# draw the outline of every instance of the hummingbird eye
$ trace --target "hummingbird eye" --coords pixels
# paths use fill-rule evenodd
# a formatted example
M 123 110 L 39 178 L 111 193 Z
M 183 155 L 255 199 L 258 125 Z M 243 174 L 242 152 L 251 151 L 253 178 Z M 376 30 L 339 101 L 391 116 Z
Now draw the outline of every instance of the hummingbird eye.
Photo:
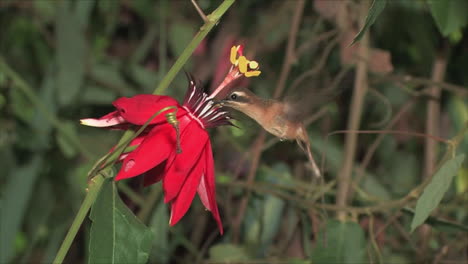
M 235 100 L 237 99 L 237 94 L 234 93 L 230 95 L 230 99 Z

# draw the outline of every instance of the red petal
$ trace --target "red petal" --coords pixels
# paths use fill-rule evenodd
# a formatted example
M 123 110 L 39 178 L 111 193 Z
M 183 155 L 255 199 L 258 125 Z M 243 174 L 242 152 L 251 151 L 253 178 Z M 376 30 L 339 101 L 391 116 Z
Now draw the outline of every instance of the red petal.
M 244 46 L 243 45 L 239 45 L 238 54 L 241 56 L 243 56 L 243 52 Z
M 156 166 L 168 158 L 170 152 L 174 151 L 176 146 L 175 139 L 175 129 L 169 124 L 165 124 L 163 125 L 159 125 L 154 127 L 139 147 L 129 154 L 124 161 L 121 169 L 115 178 L 116 181 L 136 176 L 145 172 Z
M 129 145 L 130 146 L 137 146 L 141 144 L 147 136 L 149 134 L 145 133 L 142 133 L 137 137 L 132 140 Z M 131 152 L 125 152 L 121 154 L 119 158 L 119 161 L 121 161 L 127 157 Z M 116 146 L 115 146 L 111 148 L 109 152 L 113 152 Z
M 191 121 L 187 126 L 181 137 L 181 143 L 182 153 L 176 155 L 174 161 L 168 160 L 167 171 L 163 184 L 163 188 L 165 193 L 165 203 L 169 202 L 177 196 L 189 173 L 198 161 L 202 153 L 204 146 L 209 139 L 207 132 L 203 129 L 200 126 L 196 121 Z
M 126 123 L 125 119 L 122 117 L 118 111 L 114 111 L 97 119 L 91 118 L 80 119 L 80 123 L 83 125 L 91 126 L 96 127 L 108 127 Z
M 151 185 L 160 181 L 164 177 L 165 173 L 165 171 L 166 161 L 160 164 L 148 171 L 144 174 L 144 185 L 145 187 Z
M 166 107 L 171 106 L 176 106 L 178 109 L 177 115 L 178 117 L 186 114 L 186 111 L 180 107 L 179 103 L 174 99 L 168 96 L 164 96 L 144 94 L 140 94 L 130 98 L 123 97 L 118 99 L 113 102 L 113 104 L 117 109 L 122 117 L 127 121 L 133 124 L 139 125 L 143 125 L 150 118 L 156 113 Z M 167 121 L 166 120 L 165 114 L 175 110 L 167 110 L 154 118 L 150 123 L 154 124 Z
M 188 210 L 192 202 L 199 184 L 201 176 L 202 176 L 205 164 L 202 160 L 203 156 L 200 156 L 195 167 L 191 170 L 186 181 L 184 183 L 179 193 L 171 203 L 171 210 L 170 225 L 172 226 L 176 224 L 185 214 Z
M 197 190 L 200 200 L 207 210 L 211 211 L 212 209 L 211 204 L 208 197 L 208 191 L 206 186 L 207 186 L 205 178 L 205 173 L 206 173 L 205 171 L 201 179 L 198 187 Z
M 209 202 L 209 208 L 204 202 L 206 209 L 210 210 L 218 225 L 219 230 L 221 235 L 223 234 L 223 227 L 221 219 L 219 213 L 216 201 L 216 189 L 215 180 L 214 167 L 214 163 L 211 145 L 210 140 L 205 147 L 205 161 L 206 163 L 205 168 L 205 172 L 203 176 L 204 178 L 205 191 Z M 200 195 L 200 190 L 199 193 Z

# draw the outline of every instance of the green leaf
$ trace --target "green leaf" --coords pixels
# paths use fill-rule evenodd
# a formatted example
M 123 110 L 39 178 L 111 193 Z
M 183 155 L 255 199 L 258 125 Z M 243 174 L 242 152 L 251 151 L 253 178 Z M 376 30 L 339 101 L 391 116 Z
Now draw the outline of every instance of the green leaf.
M 383 200 L 390 200 L 391 196 L 389 192 L 385 186 L 377 179 L 372 175 L 366 175 L 362 181 L 361 183 L 363 190 L 367 193 L 377 197 Z
M 0 228 L 1 232 L 0 243 L 0 263 L 10 263 L 11 258 L 14 256 L 14 243 L 17 235 L 23 222 L 23 219 L 26 212 L 27 206 L 32 194 L 32 189 L 39 173 L 39 169 L 41 164 L 41 157 L 37 157 L 23 167 L 17 169 L 10 174 L 9 180 L 2 191 L 1 209 Z
M 83 82 L 85 73 L 86 42 L 85 35 L 85 29 L 83 19 L 83 14 L 78 15 L 78 11 L 74 9 L 71 1 L 61 1 L 58 7 L 56 20 L 57 54 L 57 88 L 58 100 L 61 105 L 66 105 L 72 103 L 74 98 L 77 96 Z M 80 3 L 89 1 L 79 1 Z M 78 10 L 83 13 L 83 9 Z
M 468 1 L 464 0 L 428 0 L 429 6 L 433 17 L 442 35 L 447 36 L 454 32 L 461 30 L 468 22 L 468 16 L 466 15 L 468 12 Z
M 384 9 L 386 5 L 387 1 L 388 0 L 374 0 L 370 8 L 367 16 L 364 25 L 357 35 L 354 38 L 351 44 L 352 45 L 361 39 L 369 28 L 375 22 L 377 18 Z
M 266 195 L 263 206 L 263 213 L 261 217 L 262 223 L 261 243 L 262 243 L 265 251 L 267 246 L 272 243 L 274 238 L 278 232 L 282 219 L 285 202 L 281 199 L 273 195 Z M 291 176 L 289 169 L 285 164 L 281 163 L 279 164 L 275 164 L 271 169 L 276 173 L 264 175 L 267 176 L 266 181 L 271 183 L 275 183 L 284 184 L 290 182 Z
M 51 183 L 46 178 L 36 184 L 32 195 L 35 199 L 31 199 L 25 217 L 24 229 L 27 236 L 27 249 L 21 253 L 22 263 L 27 263 L 34 251 L 38 243 L 44 238 L 49 235 L 47 224 L 55 204 L 54 194 Z
M 209 251 L 210 259 L 210 260 L 218 262 L 240 261 L 244 261 L 249 259 L 249 257 L 245 249 L 237 245 L 231 244 L 220 244 L 212 246 Z
M 162 198 L 151 218 L 150 227 L 155 235 L 155 238 L 153 242 L 152 251 L 150 257 L 150 263 L 159 263 L 164 264 L 169 262 L 170 253 L 169 242 L 169 227 L 168 223 L 169 221 L 169 217 L 167 207 Z
M 34 131 L 34 137 L 30 140 L 32 140 L 34 149 L 45 150 L 51 148 L 51 139 L 50 134 L 53 129 L 52 125 L 44 114 L 38 111 L 35 111 L 33 118 L 31 121 L 31 125 Z M 57 111 L 55 93 L 55 71 L 51 65 L 46 72 L 39 91 L 38 92 L 38 96 L 43 103 L 47 109 L 50 115 L 55 115 Z
M 341 222 L 336 220 L 332 220 L 327 223 L 324 230 L 319 231 L 317 246 L 312 253 L 312 259 L 314 263 L 367 263 L 366 257 L 366 241 L 364 232 L 360 226 L 360 225 L 354 222 Z
M 98 197 L 91 210 L 90 218 L 92 222 L 90 234 L 89 253 L 89 259 L 88 263 L 146 263 L 151 247 L 153 237 L 153 233 L 143 224 L 139 221 L 136 217 L 121 200 L 119 196 L 114 182 L 109 180 L 103 184 L 101 192 Z
M 10 94 L 11 105 L 13 112 L 17 118 L 21 120 L 26 123 L 30 123 L 32 119 L 34 116 L 35 111 L 29 100 L 27 98 L 19 89 L 11 89 Z
M 424 223 L 429 216 L 432 211 L 438 206 L 444 195 L 450 186 L 453 178 L 456 174 L 460 168 L 465 157 L 465 155 L 461 154 L 452 159 L 446 161 L 436 173 L 430 183 L 426 187 L 417 202 L 415 210 L 415 215 L 412 221 L 411 226 L 411 233 L 420 225 Z
M 458 223 L 453 222 L 440 219 L 436 217 L 429 216 L 425 222 L 427 224 L 431 225 L 432 227 L 444 232 L 458 233 L 461 231 L 468 232 L 468 226 L 462 225 Z M 403 212 L 409 215 L 413 216 L 415 215 L 414 210 L 407 208 L 403 208 L 402 211 Z

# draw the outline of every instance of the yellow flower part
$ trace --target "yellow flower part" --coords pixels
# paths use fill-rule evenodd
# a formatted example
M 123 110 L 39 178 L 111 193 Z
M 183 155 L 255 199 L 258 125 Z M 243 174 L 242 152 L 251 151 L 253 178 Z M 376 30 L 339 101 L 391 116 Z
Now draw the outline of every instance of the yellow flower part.
M 246 56 L 240 56 L 238 60 L 239 71 L 244 74 L 245 73 L 247 72 L 248 66 L 247 68 L 248 60 L 244 57 Z
M 237 66 L 238 61 L 237 56 L 240 46 L 240 45 L 236 46 L 233 46 L 231 49 L 230 57 L 230 61 L 233 65 Z
M 258 71 L 259 65 L 259 63 L 255 61 L 251 61 L 246 58 L 242 53 L 243 48 L 241 45 L 234 46 L 232 46 L 230 56 L 230 61 L 233 65 L 233 66 L 238 68 L 238 71 L 244 75 L 246 77 L 260 76 L 261 71 Z
M 246 72 L 245 75 L 247 77 L 255 77 L 260 75 L 261 73 L 261 71 L 248 71 L 250 72 Z

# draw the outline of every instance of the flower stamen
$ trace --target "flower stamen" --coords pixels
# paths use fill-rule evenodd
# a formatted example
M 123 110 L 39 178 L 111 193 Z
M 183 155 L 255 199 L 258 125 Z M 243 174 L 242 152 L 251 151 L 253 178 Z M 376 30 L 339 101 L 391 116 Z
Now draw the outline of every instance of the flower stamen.
M 246 58 L 243 54 L 243 45 L 238 45 L 231 48 L 230 57 L 231 67 L 225 78 L 221 83 L 215 90 L 208 98 L 210 99 L 215 97 L 218 93 L 235 80 L 242 76 L 249 77 L 259 76 L 262 72 L 258 70 L 259 68 L 259 63 L 255 61 L 251 61 Z

